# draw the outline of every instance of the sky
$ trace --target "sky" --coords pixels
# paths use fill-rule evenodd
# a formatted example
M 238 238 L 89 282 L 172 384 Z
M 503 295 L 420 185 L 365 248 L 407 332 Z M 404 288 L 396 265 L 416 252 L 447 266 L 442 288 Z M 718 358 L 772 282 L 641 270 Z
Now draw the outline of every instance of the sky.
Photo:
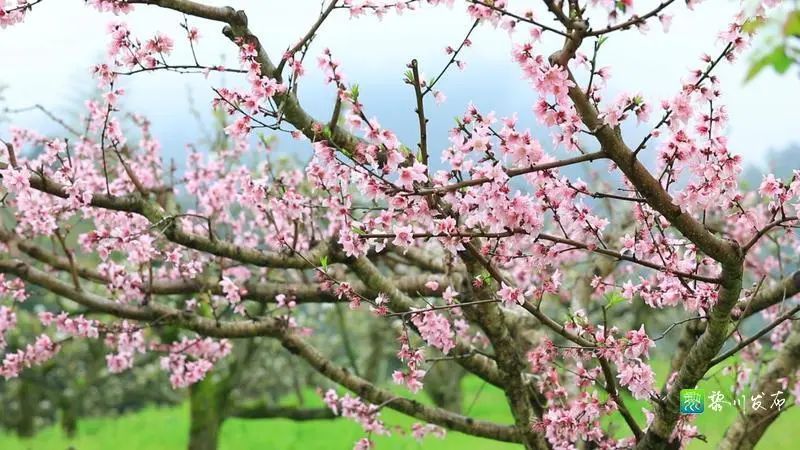
M 401 81 L 409 60 L 418 59 L 422 72 L 432 77 L 446 64 L 445 46 L 458 46 L 472 22 L 460 1 L 451 9 L 426 7 L 398 16 L 350 19 L 346 11 L 336 11 L 321 29 L 307 63 L 308 75 L 301 81 L 300 100 L 313 115 L 329 118 L 334 98 L 333 88 L 324 84 L 314 61 L 324 48 L 329 48 L 340 62 L 349 82 L 358 83 L 368 115 L 377 117 L 381 124 L 396 131 L 404 142 L 417 142 L 413 90 Z M 23 23 L 0 31 L 0 83 L 8 86 L 4 93 L 6 106 L 16 108 L 39 104 L 66 116 L 79 110 L 95 85 L 89 73 L 90 67 L 103 59 L 108 41 L 106 27 L 110 21 L 125 20 L 135 35 L 145 40 L 159 30 L 176 37 L 176 51 L 169 61 L 174 64 L 192 62 L 179 25 L 182 15 L 154 7 L 138 6 L 132 14 L 119 17 L 99 13 L 84 5 L 83 0 L 44 0 Z M 612 35 L 600 54 L 599 65 L 612 67 L 607 98 L 613 99 L 618 92 L 639 92 L 657 108 L 660 100 L 674 96 L 690 69 L 702 67 L 699 58 L 703 53 L 718 54 L 721 49 L 717 36 L 740 7 L 738 1 L 706 0 L 690 13 L 681 1 L 671 8 L 674 18 L 670 33 L 664 34 L 656 21 L 647 36 L 633 30 Z M 483 112 L 496 111 L 499 117 L 518 112 L 521 121 L 548 145 L 547 134 L 536 124 L 531 109 L 535 95 L 510 57 L 512 40 L 505 31 L 484 24 L 472 36 L 473 45 L 464 52 L 465 71 L 450 70 L 439 86 L 448 99 L 441 105 L 429 104 L 431 147 L 440 151 L 447 146 L 447 131 L 471 101 Z M 733 65 L 725 64 L 715 73 L 719 76 L 730 118 L 728 133 L 732 152 L 742 155 L 746 163 L 762 165 L 769 149 L 781 149 L 799 141 L 797 107 L 800 103 L 800 82 L 795 72 L 779 76 L 767 70 L 750 83 L 743 83 L 752 52 Z M 147 115 L 168 156 L 181 159 L 186 144 L 199 141 L 202 127 L 189 113 L 189 97 L 206 118 L 213 95 L 211 87 L 236 81 L 198 75 L 178 75 L 161 72 L 141 74 L 123 81 L 127 94 L 123 103 L 128 110 Z M 247 11 L 251 28 L 275 60 L 287 47 L 297 41 L 316 19 L 321 3 L 317 0 L 205 0 L 208 4 L 227 5 Z M 194 18 L 190 23 L 200 29 L 201 38 L 197 48 L 201 64 L 216 64 L 223 59 L 235 65 L 236 49 L 220 32 L 220 24 Z M 42 115 L 34 111 L 12 116 L 13 124 L 50 132 L 58 129 Z M 546 55 L 561 46 L 555 37 L 545 38 L 540 45 Z M 636 137 L 647 131 L 645 127 L 630 128 L 625 131 Z M 284 134 L 280 141 L 287 149 L 297 148 Z M 511 1 L 512 11 L 524 8 L 524 2 Z M 524 23 L 513 40 L 525 39 Z M 0 137 L 8 133 L 5 124 L 0 125 Z M 581 49 L 590 53 L 590 43 Z

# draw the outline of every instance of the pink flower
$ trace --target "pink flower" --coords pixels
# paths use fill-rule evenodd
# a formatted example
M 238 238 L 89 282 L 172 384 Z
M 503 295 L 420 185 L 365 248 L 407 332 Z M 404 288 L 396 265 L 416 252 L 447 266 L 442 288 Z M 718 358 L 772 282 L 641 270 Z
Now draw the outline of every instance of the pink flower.
M 413 369 L 411 371 L 405 372 L 399 370 L 395 370 L 392 375 L 393 382 L 396 384 L 403 384 L 413 393 L 417 393 L 422 389 L 423 385 L 422 381 L 426 371 Z
M 275 296 L 277 307 L 285 307 L 289 309 L 296 307 L 296 301 L 290 297 L 287 300 L 287 295 L 283 294 L 279 294 Z
M 248 292 L 244 288 L 240 288 L 235 282 L 225 275 L 219 283 L 225 296 L 228 301 L 234 308 L 237 312 L 242 313 L 244 312 L 243 305 L 241 304 L 242 296 Z
M 33 344 L 26 345 L 24 349 L 20 349 L 13 353 L 7 353 L 0 363 L 0 375 L 7 379 L 16 378 L 23 369 L 40 365 L 47 361 L 57 354 L 60 349 L 59 345 L 53 342 L 49 336 L 42 334 L 37 337 Z
M 537 89 L 542 92 L 552 94 L 558 97 L 566 95 L 568 88 L 573 87 L 574 83 L 568 79 L 568 72 L 557 66 L 550 66 L 544 70 L 538 78 L 536 85 Z
M 404 167 L 399 170 L 399 184 L 406 189 L 413 189 L 413 182 L 425 183 L 428 179 L 426 173 L 428 167 L 416 161 L 411 167 Z
M 510 287 L 506 283 L 502 283 L 501 288 L 497 293 L 500 298 L 503 302 L 506 307 L 510 307 L 514 305 L 520 305 L 524 304 L 525 300 L 523 293 L 519 288 Z
M 366 240 L 361 238 L 350 229 L 341 229 L 338 242 L 342 247 L 346 255 L 356 257 L 366 254 L 368 247 Z
M 783 191 L 782 184 L 780 179 L 776 179 L 773 174 L 767 174 L 764 178 L 759 188 L 759 192 L 762 196 L 773 199 L 779 196 Z
M 641 400 L 648 398 L 653 390 L 654 378 L 654 373 L 651 368 L 640 360 L 635 359 L 621 365 L 618 376 L 621 385 L 627 387 L 630 391 L 634 398 Z
M 190 339 L 184 338 L 180 341 L 169 344 L 167 349 L 169 355 L 161 358 L 161 367 L 170 372 L 170 381 L 174 389 L 186 387 L 203 379 L 217 361 L 229 354 L 232 348 L 230 342 L 226 340 L 214 340 L 210 338 L 198 339 Z
M 190 41 L 195 43 L 199 40 L 200 36 L 199 30 L 195 27 L 191 27 L 187 32 L 187 36 Z
M 638 330 L 632 330 L 627 332 L 626 336 L 628 343 L 624 351 L 625 356 L 629 358 L 638 358 L 641 356 L 648 357 L 649 348 L 655 347 L 655 344 L 647 335 L 642 324 Z
M 330 389 L 324 395 L 323 400 L 326 404 L 334 413 L 350 419 L 360 424 L 366 433 L 373 433 L 379 435 L 388 435 L 389 433 L 384 424 L 380 419 L 380 409 L 375 405 L 365 402 L 359 398 L 350 396 L 349 394 L 339 397 L 334 390 Z M 359 445 L 364 445 L 361 440 Z M 363 448 L 372 448 L 370 447 L 360 447 Z
M 414 241 L 412 226 L 408 225 L 404 226 L 395 227 L 394 231 L 395 237 L 392 244 L 402 248 L 410 248 Z
M 427 435 L 432 434 L 438 438 L 443 439 L 446 434 L 446 430 L 438 426 L 432 424 L 428 424 L 414 423 L 412 426 L 412 434 L 414 438 L 420 441 L 426 437 Z
M 147 41 L 145 48 L 151 52 L 155 52 L 165 54 L 169 54 L 172 50 L 174 45 L 174 41 L 169 37 L 159 32 L 155 37 Z
M 132 355 L 119 353 L 114 353 L 106 355 L 106 360 L 108 369 L 110 373 L 120 373 L 133 367 L 133 360 Z
M 458 296 L 458 292 L 453 289 L 452 286 L 448 286 L 445 290 L 442 295 L 443 299 L 447 304 L 451 304 L 455 302 L 456 297 Z
M 20 168 L 16 169 L 9 167 L 0 171 L 0 175 L 2 175 L 2 185 L 9 191 L 7 192 L 18 194 L 26 190 L 30 187 L 30 174 L 27 168 Z
M 6 346 L 5 333 L 15 327 L 17 322 L 15 313 L 11 309 L 4 306 L 0 306 L 0 350 L 3 350 Z
M 453 338 L 453 332 L 449 321 L 443 315 L 431 310 L 427 310 L 420 313 L 412 313 L 411 320 L 418 329 L 421 335 L 429 345 L 442 351 L 446 355 L 455 345 Z
M 243 138 L 250 132 L 251 128 L 250 124 L 251 120 L 249 116 L 242 116 L 235 121 L 230 125 L 225 128 L 225 133 L 235 138 Z
M 370 439 L 365 437 L 358 440 L 355 445 L 353 449 L 354 450 L 371 450 L 375 448 L 373 443 Z
M 659 20 L 665 33 L 669 32 L 672 23 L 672 19 L 673 19 L 672 15 L 666 14 L 661 14 L 657 16 Z

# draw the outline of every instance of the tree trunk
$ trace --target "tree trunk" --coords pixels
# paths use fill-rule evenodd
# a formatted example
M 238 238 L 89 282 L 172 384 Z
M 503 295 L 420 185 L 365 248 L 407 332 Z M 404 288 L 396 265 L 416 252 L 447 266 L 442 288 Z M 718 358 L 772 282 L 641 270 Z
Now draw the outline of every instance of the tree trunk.
M 62 399 L 60 424 L 62 431 L 67 438 L 74 438 L 77 430 L 77 406 L 74 399 L 67 398 L 63 400 Z
M 16 432 L 18 436 L 23 438 L 32 437 L 35 433 L 34 421 L 35 417 L 37 400 L 36 395 L 35 388 L 31 382 L 20 378 L 20 383 L 18 392 L 19 414 L 16 425 Z
M 204 379 L 190 387 L 190 432 L 188 450 L 214 450 L 218 449 L 219 434 L 222 422 L 222 412 L 220 408 L 217 384 L 211 379 L 211 374 L 207 374 Z
M 443 360 L 436 362 L 426 374 L 424 386 L 423 388 L 436 406 L 461 414 L 462 404 L 462 396 L 461 381 L 464 376 L 466 371 L 452 361 Z
M 744 414 L 740 414 L 727 430 L 717 448 L 721 450 L 752 450 L 781 412 L 787 408 L 790 401 L 785 394 L 782 380 L 794 374 L 800 366 L 800 322 L 794 322 L 791 333 L 776 356 L 768 366 L 766 371 L 760 378 L 756 387 L 750 395 L 762 395 L 762 403 L 763 409 L 748 409 Z M 786 403 L 779 406 L 771 403 L 778 398 L 771 395 L 781 393 L 781 397 Z
M 368 329 L 368 334 L 370 345 L 370 349 L 365 362 L 365 369 L 364 378 L 373 383 L 381 381 L 386 374 L 386 360 L 387 354 L 386 349 L 391 347 L 387 345 L 390 337 L 384 322 L 374 320 L 369 322 Z

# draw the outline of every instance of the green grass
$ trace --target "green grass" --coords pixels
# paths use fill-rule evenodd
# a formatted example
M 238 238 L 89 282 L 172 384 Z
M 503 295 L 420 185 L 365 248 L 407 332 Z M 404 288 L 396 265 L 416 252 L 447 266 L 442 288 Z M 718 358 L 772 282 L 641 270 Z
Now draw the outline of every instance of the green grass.
M 77 450 L 140 450 L 144 449 L 177 450 L 186 448 L 188 427 L 188 408 L 184 406 L 171 408 L 149 408 L 136 413 L 115 418 L 95 418 L 80 420 L 77 438 L 66 440 L 57 427 L 47 428 L 31 439 L 23 440 L 7 434 L 0 434 L 0 450 L 66 450 L 71 446 Z M 363 436 L 359 426 L 347 420 L 296 422 L 285 420 L 248 420 L 228 419 L 222 429 L 221 450 L 267 449 L 272 450 L 326 450 L 351 449 L 355 441 Z M 392 438 L 376 438 L 378 450 L 410 450 L 414 449 L 447 450 L 463 449 L 496 450 L 515 449 L 519 446 L 489 441 L 450 431 L 444 440 L 429 437 L 420 444 L 410 436 L 402 436 L 396 431 Z M 464 384 L 465 409 L 472 404 L 469 415 L 503 423 L 511 423 L 504 396 L 499 390 L 483 384 L 479 379 L 467 378 Z M 800 449 L 796 424 L 800 421 L 800 410 L 793 408 L 780 416 L 760 442 L 759 449 Z M 696 441 L 689 447 L 694 450 L 712 449 L 736 414 L 732 407 L 717 413 L 706 410 L 695 423 L 708 438 L 709 444 Z M 387 425 L 407 428 L 415 421 L 386 409 L 381 415 Z M 625 401 L 643 423 L 641 408 L 645 404 L 629 400 Z M 699 385 L 709 393 L 721 385 L 715 380 L 709 380 Z M 315 395 L 310 395 L 306 398 L 314 402 L 307 406 L 318 406 L 322 404 Z M 617 425 L 621 435 L 626 429 L 621 422 Z M 727 387 L 723 379 L 722 388 Z M 472 402 L 480 390 L 477 400 Z

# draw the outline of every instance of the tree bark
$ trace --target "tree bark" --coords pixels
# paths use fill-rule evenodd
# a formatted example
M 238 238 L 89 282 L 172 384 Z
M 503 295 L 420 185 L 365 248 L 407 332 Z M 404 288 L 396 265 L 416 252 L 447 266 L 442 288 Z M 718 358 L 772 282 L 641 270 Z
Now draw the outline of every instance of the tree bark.
M 478 324 L 492 344 L 498 365 L 502 372 L 503 386 L 511 412 L 515 420 L 515 424 L 526 450 L 538 450 L 550 448 L 543 435 L 534 431 L 532 425 L 536 415 L 534 405 L 531 401 L 530 390 L 523 377 L 524 367 L 522 356 L 505 323 L 503 312 L 496 303 L 485 303 L 463 308 L 465 316 L 470 320 Z M 466 251 L 462 251 L 460 255 L 472 276 L 476 276 L 481 273 L 482 268 L 471 251 L 475 251 L 470 242 Z M 487 300 L 492 298 L 493 294 L 487 285 L 473 289 L 472 285 L 468 285 L 471 292 L 471 300 Z
M 78 413 L 77 408 L 77 403 L 74 398 L 65 397 L 61 400 L 60 409 L 61 411 L 60 424 L 62 431 L 67 438 L 74 438 L 76 434 L 77 428 Z
M 374 320 L 369 322 L 368 327 L 368 333 L 370 345 L 370 349 L 365 362 L 364 378 L 373 383 L 383 380 L 387 372 L 387 348 L 391 348 L 391 342 L 390 329 L 386 328 L 385 323 Z
M 16 432 L 19 437 L 27 438 L 32 437 L 35 433 L 35 428 L 34 423 L 36 411 L 37 397 L 35 390 L 35 386 L 29 381 L 24 379 L 20 379 L 20 385 L 17 393 L 19 406 L 19 415 L 16 424 Z
M 790 401 L 786 392 L 781 383 L 782 378 L 791 376 L 800 366 L 800 322 L 795 322 L 790 335 L 759 381 L 756 387 L 749 395 L 754 396 L 763 394 L 762 403 L 765 409 L 754 410 L 750 408 L 742 415 L 738 415 L 736 420 L 727 430 L 717 449 L 722 450 L 752 450 L 772 423 L 776 420 L 780 413 L 788 407 Z M 770 408 L 774 399 L 770 396 L 778 392 L 783 392 L 782 399 L 787 400 L 781 409 Z
M 461 382 L 467 371 L 451 361 L 445 360 L 436 362 L 426 374 L 425 381 L 423 389 L 431 399 L 435 405 L 460 414 L 462 411 L 462 395 Z
M 211 378 L 211 374 L 207 374 L 204 379 L 190 387 L 190 429 L 188 450 L 214 450 L 218 449 L 219 434 L 223 419 L 221 415 L 218 393 L 218 386 Z

